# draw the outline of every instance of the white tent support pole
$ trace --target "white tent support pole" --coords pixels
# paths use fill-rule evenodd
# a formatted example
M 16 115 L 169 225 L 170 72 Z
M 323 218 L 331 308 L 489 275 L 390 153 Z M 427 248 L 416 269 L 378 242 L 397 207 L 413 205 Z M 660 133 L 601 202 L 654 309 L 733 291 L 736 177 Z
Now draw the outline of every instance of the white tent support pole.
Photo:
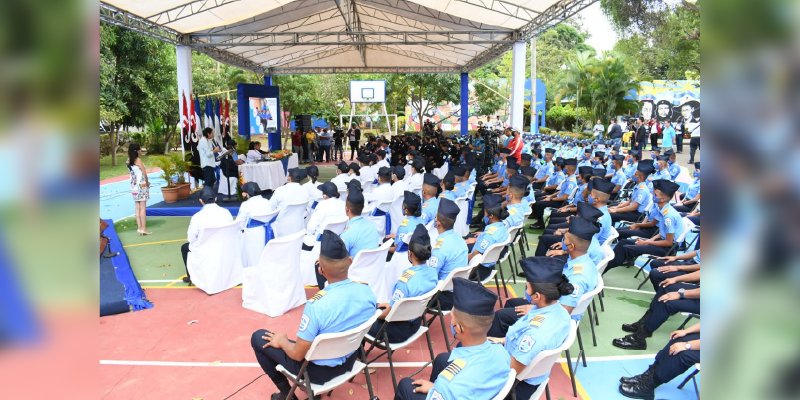
M 386 102 L 382 103 L 382 111 L 384 116 L 386 120 L 387 125 L 387 129 L 389 132 L 391 137 L 392 131 L 391 126 L 388 114 L 387 113 Z
M 524 92 L 526 43 L 522 41 L 518 41 L 513 44 L 512 49 L 512 88 L 511 117 L 510 126 L 515 129 L 522 130 L 523 116 L 523 100 Z
M 185 95 L 186 103 L 187 108 L 186 113 L 188 116 L 189 102 L 191 101 L 192 87 L 192 64 L 191 47 L 179 45 L 176 48 L 176 58 L 178 103 L 179 121 L 184 114 L 183 105 L 183 99 Z M 182 131 L 182 122 L 181 125 L 181 152 L 185 158 L 184 139 Z
M 348 125 L 347 127 L 349 130 L 352 125 L 352 120 L 355 113 L 355 103 L 351 103 L 351 108 Z
M 530 111 L 531 118 L 530 121 L 530 133 L 538 133 L 538 120 L 536 111 L 537 107 L 536 101 L 537 97 L 536 88 L 537 87 L 536 80 L 536 66 L 537 46 L 536 44 L 537 36 L 533 36 L 530 40 L 531 54 L 531 88 Z

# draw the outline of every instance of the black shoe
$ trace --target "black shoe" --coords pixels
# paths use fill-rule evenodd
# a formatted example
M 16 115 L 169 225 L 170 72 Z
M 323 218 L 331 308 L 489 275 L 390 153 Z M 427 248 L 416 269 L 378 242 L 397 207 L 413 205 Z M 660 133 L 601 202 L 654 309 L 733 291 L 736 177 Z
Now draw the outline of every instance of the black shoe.
M 532 229 L 544 229 L 544 225 L 541 223 L 535 223 L 537 224 L 532 224 L 529 226 L 531 230 Z
M 523 272 L 518 272 L 517 275 L 518 277 L 525 278 L 526 276 L 527 275 Z
M 637 334 L 631 334 L 624 337 L 620 338 L 613 339 L 612 344 L 616 347 L 628 350 L 646 350 L 647 347 L 646 340 L 643 335 Z
M 620 379 L 620 383 L 630 385 L 632 385 L 641 380 L 646 378 L 646 375 L 651 375 L 655 372 L 654 371 L 652 364 L 644 373 L 637 375 L 629 377 L 621 377 Z
M 652 368 L 640 376 L 640 379 L 630 384 L 621 383 L 619 387 L 619 392 L 626 397 L 639 399 L 654 400 L 654 393 L 656 385 L 654 381 L 654 376 Z
M 629 324 L 622 324 L 622 330 L 629 333 L 634 333 L 638 331 L 641 327 L 641 322 L 637 322 Z
M 187 283 L 191 285 L 192 282 L 191 281 L 189 277 L 187 276 L 185 277 L 183 277 L 182 280 L 184 283 Z
M 287 397 L 287 395 L 286 395 L 281 392 L 276 392 L 271 395 L 270 400 L 285 400 Z

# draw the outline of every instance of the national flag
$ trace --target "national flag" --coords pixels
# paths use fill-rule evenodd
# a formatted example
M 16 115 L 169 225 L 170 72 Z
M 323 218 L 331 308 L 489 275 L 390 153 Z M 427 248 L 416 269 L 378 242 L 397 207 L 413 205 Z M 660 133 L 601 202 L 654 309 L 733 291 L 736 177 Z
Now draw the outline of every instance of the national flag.
M 181 93 L 182 101 L 180 117 L 182 126 L 182 143 L 189 143 L 188 133 L 189 135 L 189 124 L 187 104 L 185 94 L 184 92 Z

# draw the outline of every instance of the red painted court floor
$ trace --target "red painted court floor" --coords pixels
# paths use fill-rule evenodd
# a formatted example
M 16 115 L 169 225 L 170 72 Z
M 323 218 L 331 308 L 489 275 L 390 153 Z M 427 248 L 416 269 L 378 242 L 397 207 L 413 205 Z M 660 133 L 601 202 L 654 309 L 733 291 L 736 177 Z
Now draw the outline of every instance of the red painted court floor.
M 289 333 L 290 338 L 294 338 L 302 310 L 301 306 L 278 318 L 272 318 L 241 307 L 241 288 L 235 288 L 210 297 L 196 288 L 173 288 L 147 289 L 148 298 L 155 303 L 154 309 L 100 318 L 99 332 L 100 382 L 103 399 L 224 399 L 258 377 L 255 382 L 233 395 L 231 399 L 266 399 L 276 389 L 267 376 L 259 377 L 263 372 L 258 366 L 249 343 L 251 334 L 256 329 L 267 328 L 273 331 Z M 419 370 L 422 364 L 430 360 L 426 341 L 422 338 L 417 342 L 395 354 L 394 362 L 414 362 L 413 366 L 397 369 L 398 380 Z M 394 398 L 394 390 L 385 357 L 381 357 L 371 376 L 376 395 L 383 400 Z M 573 399 L 570 381 L 562 365 L 556 364 L 551 375 L 550 388 L 553 398 Z M 330 399 L 368 399 L 364 376 L 360 375 L 354 381 L 335 389 Z M 440 326 L 437 320 L 431 329 L 435 353 L 446 351 Z M 426 368 L 416 377 L 428 379 L 431 368 Z M 309 297 L 317 290 L 306 290 Z M 298 390 L 300 398 L 306 397 Z

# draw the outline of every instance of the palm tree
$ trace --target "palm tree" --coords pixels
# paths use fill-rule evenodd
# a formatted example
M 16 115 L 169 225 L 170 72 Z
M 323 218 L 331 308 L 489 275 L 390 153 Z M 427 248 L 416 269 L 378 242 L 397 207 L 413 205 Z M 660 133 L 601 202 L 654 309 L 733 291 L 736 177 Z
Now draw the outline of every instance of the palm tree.
M 602 59 L 595 60 L 592 64 L 588 66 L 588 71 L 591 77 L 590 87 L 592 104 L 592 111 L 595 118 L 604 118 L 610 115 L 621 111 L 626 102 L 624 98 L 630 90 L 634 90 L 638 89 L 638 84 L 634 79 L 633 73 L 623 58 L 607 52 Z
M 591 76 L 589 68 L 595 60 L 593 53 L 590 51 L 580 51 L 576 53 L 575 57 L 571 58 L 565 66 L 561 76 L 561 80 L 556 98 L 556 102 L 560 102 L 561 98 L 565 96 L 571 95 L 575 96 L 576 106 L 576 112 L 580 106 L 581 97 L 585 96 L 585 90 L 589 89 Z M 579 127 L 581 125 L 581 121 L 576 121 Z

